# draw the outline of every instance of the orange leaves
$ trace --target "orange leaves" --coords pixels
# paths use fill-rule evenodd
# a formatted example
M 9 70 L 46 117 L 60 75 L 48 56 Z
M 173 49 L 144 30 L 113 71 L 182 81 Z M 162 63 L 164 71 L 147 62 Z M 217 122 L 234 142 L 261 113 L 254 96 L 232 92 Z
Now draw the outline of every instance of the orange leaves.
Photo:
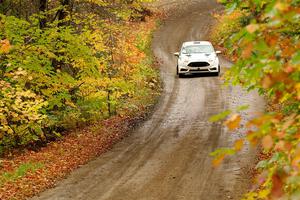
M 9 53 L 10 49 L 11 49 L 11 45 L 9 41 L 10 40 L 5 39 L 3 40 L 1 40 L 0 43 L 0 53 L 4 53 L 5 54 Z
M 282 83 L 289 84 L 291 80 L 290 81 L 289 76 L 287 72 L 281 71 L 282 72 L 265 74 L 261 81 L 261 85 L 264 89 L 268 89 L 272 87 L 277 83 Z
M 289 38 L 285 38 L 280 40 L 280 44 L 281 54 L 283 58 L 291 58 L 293 54 L 297 51 L 296 46 L 297 45 L 294 45 L 292 40 Z
M 250 57 L 252 53 L 253 48 L 253 44 L 252 43 L 248 43 L 244 49 L 243 48 L 242 55 L 241 54 L 242 58 L 246 58 L 245 59 Z
M 285 12 L 289 10 L 290 8 L 289 4 L 281 2 L 278 2 L 275 4 L 275 8 L 280 11 L 283 12 Z
M 256 137 L 254 132 L 252 131 L 248 131 L 246 138 L 247 138 L 247 139 L 250 143 L 252 147 L 255 147 L 256 146 L 258 142 L 258 138 Z
M 233 115 L 226 121 L 224 123 L 228 128 L 229 130 L 233 130 L 239 127 L 240 125 L 241 120 L 241 116 L 239 114 L 235 114 Z
M 285 73 L 289 74 L 295 71 L 296 70 L 294 66 L 290 64 L 288 64 L 283 68 L 285 69 L 283 69 Z
M 239 151 L 243 148 L 244 144 L 244 140 L 242 139 L 240 139 L 236 141 L 234 145 L 234 147 L 235 151 Z
M 226 156 L 233 155 L 237 152 L 233 149 L 229 148 L 220 148 L 215 151 L 211 153 L 210 152 L 210 156 L 213 156 L 214 157 L 214 161 L 213 159 L 212 163 L 214 167 L 218 167 L 222 162 Z
M 225 157 L 224 153 L 223 155 L 221 155 L 215 158 L 212 162 L 213 166 L 216 167 L 217 167 L 221 164 Z
M 295 53 L 296 49 L 293 47 L 289 45 L 288 46 L 288 42 L 285 47 L 285 45 L 282 45 L 282 56 L 286 58 L 291 58 L 294 53 Z
M 249 33 L 253 33 L 257 31 L 259 29 L 259 25 L 257 24 L 251 24 L 247 26 L 246 29 Z
M 210 154 L 210 155 L 214 157 L 212 163 L 214 167 L 218 167 L 222 162 L 225 158 L 227 156 L 236 154 L 239 151 L 243 148 L 244 144 L 244 139 L 238 139 L 240 140 L 236 140 L 234 144 L 234 148 L 222 148 L 218 149 Z
M 262 140 L 262 146 L 265 148 L 263 149 L 270 150 L 273 146 L 274 144 L 273 139 L 270 135 L 266 135 L 268 136 L 264 136 Z
M 266 33 L 265 39 L 268 45 L 272 47 L 276 45 L 278 43 L 279 37 L 278 35 L 268 33 L 267 35 Z
M 230 155 L 234 155 L 234 154 L 242 149 L 244 145 L 244 140 L 242 139 L 238 139 L 240 140 L 235 141 L 233 150 L 232 148 L 227 148 L 219 149 L 214 152 L 213 152 L 209 155 L 214 156 L 212 163 L 214 167 L 218 167 L 222 162 L 225 158 L 226 156 Z
M 272 199 L 277 199 L 283 196 L 284 193 L 283 188 L 284 184 L 283 186 L 283 182 L 281 178 L 281 177 L 275 174 L 274 176 L 273 174 L 272 181 L 272 186 L 271 195 Z
M 261 84 L 264 89 L 268 89 L 269 88 L 273 85 L 273 81 L 271 76 L 269 75 L 265 75 L 263 79 L 262 78 L 262 83 Z

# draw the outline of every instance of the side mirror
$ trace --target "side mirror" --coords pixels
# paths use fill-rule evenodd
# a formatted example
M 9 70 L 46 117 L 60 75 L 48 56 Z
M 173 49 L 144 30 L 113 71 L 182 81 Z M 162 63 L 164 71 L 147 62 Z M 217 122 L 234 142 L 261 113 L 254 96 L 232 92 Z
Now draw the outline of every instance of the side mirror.
M 179 52 L 175 52 L 177 53 L 174 53 L 174 56 L 179 57 Z
M 216 51 L 216 54 L 221 54 L 223 52 L 220 51 Z

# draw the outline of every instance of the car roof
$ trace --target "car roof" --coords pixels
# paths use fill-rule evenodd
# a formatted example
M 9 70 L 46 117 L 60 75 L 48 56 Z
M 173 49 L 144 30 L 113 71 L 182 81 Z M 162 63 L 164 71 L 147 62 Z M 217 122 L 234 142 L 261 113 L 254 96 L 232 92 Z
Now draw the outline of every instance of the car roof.
M 183 45 L 184 46 L 199 45 L 212 45 L 211 42 L 207 41 L 186 41 L 188 42 L 184 42 Z

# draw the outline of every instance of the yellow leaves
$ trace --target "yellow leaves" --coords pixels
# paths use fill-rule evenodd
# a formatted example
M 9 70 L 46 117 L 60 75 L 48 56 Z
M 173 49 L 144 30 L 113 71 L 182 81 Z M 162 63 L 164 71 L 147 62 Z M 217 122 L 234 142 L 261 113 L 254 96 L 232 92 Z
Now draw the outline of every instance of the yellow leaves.
M 291 166 L 296 170 L 299 172 L 300 172 L 300 146 L 298 145 L 296 149 L 295 148 L 294 153 L 292 159 Z
M 259 29 L 259 25 L 257 24 L 251 24 L 247 26 L 246 29 L 249 33 L 253 33 L 257 31 Z
M 65 102 L 66 105 L 71 107 L 76 108 L 77 107 L 72 101 L 68 100 Z
M 292 162 L 292 166 L 297 170 L 300 170 L 300 154 L 298 155 L 297 155 L 293 158 Z
M 262 145 L 264 149 L 269 150 L 273 147 L 274 144 L 273 139 L 270 135 L 267 135 L 263 137 L 262 141 Z
M 260 199 L 265 199 L 269 196 L 270 192 L 270 190 L 268 189 L 263 190 L 259 191 L 258 196 Z
M 300 83 L 298 83 L 295 85 L 296 95 L 297 100 L 300 100 Z
M 275 4 L 275 8 L 280 11 L 283 12 L 288 11 L 290 7 L 289 8 L 289 4 L 281 2 L 278 2 Z
M 3 124 L 1 124 L 0 127 L 0 133 L 3 138 L 3 133 L 6 133 L 10 135 L 14 133 L 14 132 L 9 125 Z
M 1 40 L 0 43 L 0 53 L 4 53 L 5 54 L 9 53 L 10 49 L 11 49 L 11 45 L 9 41 L 10 40 L 5 39 L 3 40 Z
M 247 136 L 246 137 L 248 141 L 249 141 L 251 146 L 254 147 L 257 145 L 258 141 L 257 137 L 255 137 L 255 133 L 251 131 L 248 131 Z
M 244 140 L 242 139 L 240 139 L 236 141 L 234 145 L 234 149 L 235 151 L 239 151 L 243 148 L 244 144 Z
M 240 125 L 241 120 L 241 116 L 239 114 L 235 114 L 233 115 L 226 121 L 224 123 L 228 128 L 229 130 L 233 130 L 239 127 Z

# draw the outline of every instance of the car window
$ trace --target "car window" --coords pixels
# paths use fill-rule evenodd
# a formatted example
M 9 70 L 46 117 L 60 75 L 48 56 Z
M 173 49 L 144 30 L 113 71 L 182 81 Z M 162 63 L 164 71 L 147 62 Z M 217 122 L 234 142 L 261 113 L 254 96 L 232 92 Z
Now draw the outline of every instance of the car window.
M 187 46 L 182 49 L 182 53 L 185 54 L 201 53 L 213 53 L 214 51 L 213 47 L 211 46 L 213 45 L 190 45 L 192 46 Z

